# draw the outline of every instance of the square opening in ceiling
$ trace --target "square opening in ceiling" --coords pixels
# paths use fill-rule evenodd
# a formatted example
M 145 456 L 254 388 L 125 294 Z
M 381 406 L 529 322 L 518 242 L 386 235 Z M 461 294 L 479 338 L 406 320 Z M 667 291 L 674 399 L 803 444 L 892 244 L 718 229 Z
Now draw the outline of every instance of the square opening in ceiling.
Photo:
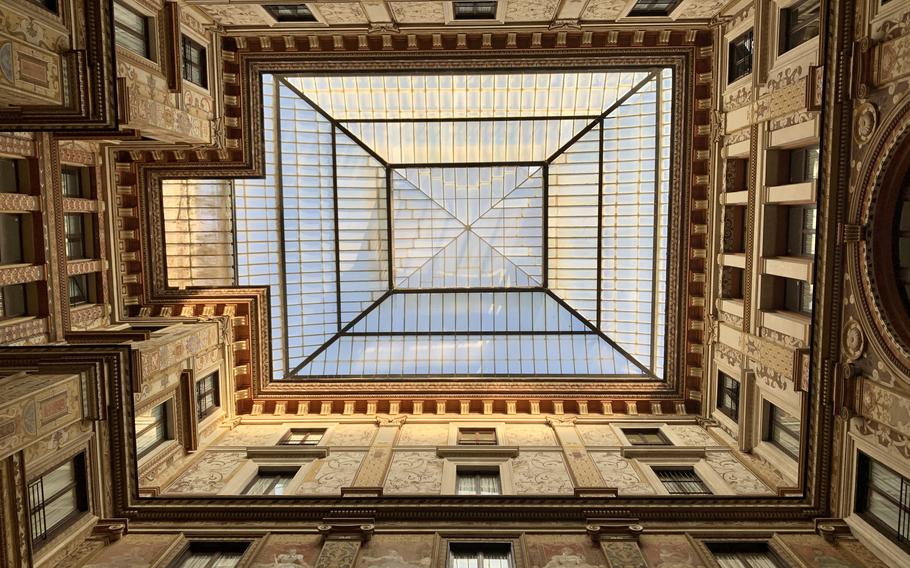
M 628 379 L 660 380 L 663 376 L 666 317 L 673 72 L 667 68 L 400 74 L 263 76 L 263 102 L 266 178 L 234 180 L 238 284 L 269 286 L 274 380 L 488 377 Z

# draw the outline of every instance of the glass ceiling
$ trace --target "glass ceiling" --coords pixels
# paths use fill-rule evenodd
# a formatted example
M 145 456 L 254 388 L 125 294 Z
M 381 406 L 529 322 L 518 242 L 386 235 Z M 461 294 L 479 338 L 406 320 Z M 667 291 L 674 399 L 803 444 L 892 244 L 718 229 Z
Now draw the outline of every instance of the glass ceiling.
M 670 69 L 626 70 L 457 74 L 263 77 L 263 99 L 266 177 L 234 180 L 238 285 L 269 286 L 274 379 L 536 376 L 660 379 L 664 364 L 672 77 Z

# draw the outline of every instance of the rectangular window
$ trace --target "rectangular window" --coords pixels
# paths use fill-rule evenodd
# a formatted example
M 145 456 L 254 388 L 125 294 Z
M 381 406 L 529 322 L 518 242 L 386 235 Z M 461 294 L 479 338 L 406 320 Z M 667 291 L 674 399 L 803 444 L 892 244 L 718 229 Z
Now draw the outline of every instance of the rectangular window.
M 182 36 L 182 75 L 184 79 L 203 88 L 207 88 L 207 66 L 206 49 L 200 44 L 185 36 Z
M 682 467 L 678 468 L 654 468 L 654 472 L 667 490 L 670 495 L 712 494 L 708 488 L 697 474 L 692 467 Z
M 496 431 L 495 428 L 459 428 L 457 441 L 458 445 L 497 445 Z
M 190 543 L 188 548 L 173 565 L 173 568 L 232 568 L 238 565 L 249 544 L 245 542 L 203 542 L 195 541 Z
M 669 15 L 675 7 L 679 0 L 637 0 L 631 11 L 629 12 L 629 16 L 636 17 L 643 17 L 647 16 L 656 17 L 664 17 Z
M 57 0 L 31 0 L 36 4 L 56 14 L 58 10 L 58 4 Z
M 814 288 L 812 284 L 804 281 L 787 278 L 785 280 L 785 310 L 808 315 L 812 314 L 813 305 L 812 301 Z
M 787 243 L 787 256 L 806 257 L 814 257 L 816 249 L 816 225 L 817 211 L 815 205 L 793 205 L 788 208 Z
M 718 372 L 718 382 L 717 409 L 734 421 L 738 421 L 740 393 L 740 382 L 724 373 Z
M 458 467 L 456 474 L 456 494 L 461 495 L 501 495 L 501 485 L 499 468 L 467 468 Z
M 15 264 L 26 262 L 23 247 L 24 215 L 20 214 L 4 213 L 0 213 L 0 265 Z
M 910 553 L 910 480 L 864 454 L 860 453 L 858 457 L 856 482 L 855 511 L 865 520 L 906 551 Z
M 196 382 L 195 386 L 196 400 L 197 420 L 201 421 L 206 417 L 210 415 L 218 408 L 220 403 L 219 390 L 219 375 L 217 371 L 204 377 Z
M 137 453 L 140 458 L 146 455 L 166 441 L 172 438 L 170 424 L 170 417 L 171 411 L 170 402 L 164 402 L 137 416 L 135 420 L 136 428 L 136 435 Z
M 285 495 L 287 486 L 296 474 L 299 468 L 270 468 L 260 467 L 258 473 L 242 492 L 243 495 Z
M 731 83 L 751 73 L 752 71 L 753 47 L 753 31 L 751 30 L 729 42 L 728 82 Z
M 68 214 L 64 215 L 67 258 L 70 260 L 76 260 L 88 258 L 88 249 L 86 241 L 86 227 L 85 216 L 82 214 Z
M 69 302 L 70 306 L 76 306 L 89 303 L 90 296 L 89 285 L 89 277 L 85 274 L 71 276 L 68 278 L 69 298 Z
M 326 429 L 291 429 L 280 442 L 281 445 L 291 445 L 314 446 L 318 445 L 325 435 Z
M 7 319 L 26 316 L 29 312 L 29 293 L 27 284 L 14 284 L 0 287 L 0 321 Z
M 511 545 L 504 543 L 450 543 L 449 568 L 513 568 L 512 562 Z
M 150 19 L 119 1 L 113 3 L 114 11 L 115 43 L 148 59 L 152 59 L 150 41 Z
M 788 183 L 801 183 L 815 181 L 818 179 L 819 158 L 819 146 L 813 146 L 811 147 L 799 148 L 788 151 Z
M 453 14 L 455 20 L 474 20 L 495 19 L 497 8 L 497 1 L 479 1 L 467 2 L 457 1 L 453 3 Z
M 44 543 L 56 533 L 88 510 L 85 458 L 85 454 L 80 454 L 29 484 L 28 491 L 31 537 L 37 547 Z
M 766 543 L 712 543 L 707 545 L 721 568 L 782 568 L 783 565 L 771 551 Z
M 20 166 L 21 160 L 17 160 L 8 158 L 0 158 L 0 193 L 21 193 L 22 185 L 20 181 Z
M 801 0 L 780 11 L 780 22 L 779 53 L 784 53 L 819 35 L 819 21 L 820 11 L 819 0 Z
M 65 197 L 80 198 L 90 198 L 89 185 L 89 180 L 90 176 L 87 168 L 68 166 L 64 166 L 61 171 L 61 187 L 62 193 Z
M 776 406 L 771 403 L 769 406 L 765 440 L 771 442 L 785 453 L 794 459 L 798 459 L 800 444 L 800 420 L 793 417 Z
M 265 5 L 263 6 L 270 15 L 278 22 L 314 22 L 318 20 L 306 4 L 292 4 L 290 5 Z
M 623 433 L 632 445 L 651 446 L 659 446 L 670 445 L 670 441 L 666 438 L 659 428 L 622 428 Z

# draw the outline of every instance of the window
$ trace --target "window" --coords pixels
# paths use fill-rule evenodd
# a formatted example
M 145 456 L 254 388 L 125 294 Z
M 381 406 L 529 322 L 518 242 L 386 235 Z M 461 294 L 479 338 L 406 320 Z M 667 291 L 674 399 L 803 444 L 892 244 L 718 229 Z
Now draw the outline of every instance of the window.
M 14 284 L 0 287 L 0 321 L 7 319 L 24 316 L 28 315 L 29 307 L 29 290 L 27 284 Z
M 197 542 L 190 542 L 189 547 L 174 564 L 172 568 L 232 568 L 237 566 L 248 546 L 245 542 Z
M 166 441 L 172 439 L 170 423 L 171 403 L 166 401 L 135 417 L 137 454 L 140 458 L 146 455 Z
M 85 274 L 81 274 L 68 277 L 69 301 L 70 306 L 75 306 L 89 303 L 89 277 Z
M 62 193 L 65 197 L 80 198 L 89 198 L 89 185 L 88 181 L 90 176 L 87 168 L 68 166 L 64 166 L 61 171 L 61 185 Z
M 86 230 L 86 222 L 85 215 L 81 214 L 67 214 L 64 216 L 67 258 L 70 260 L 76 260 L 89 258 L 89 248 L 87 247 Z
M 211 414 L 218 408 L 220 403 L 219 390 L 219 375 L 217 371 L 204 377 L 196 382 L 195 387 L 196 400 L 197 420 L 200 421 Z
M 771 442 L 789 456 L 795 459 L 798 459 L 800 445 L 800 421 L 771 403 L 768 410 L 768 418 L 765 439 Z
M 28 491 L 31 537 L 37 547 L 48 540 L 60 529 L 67 525 L 88 510 L 85 455 L 81 454 L 60 465 L 28 485 Z
M 285 495 L 287 486 L 296 474 L 299 468 L 270 468 L 260 467 L 258 473 L 242 492 L 243 495 Z
M 740 382 L 724 373 L 718 372 L 718 382 L 717 409 L 734 421 L 738 421 L 739 411 L 740 389 Z
M 785 303 L 785 310 L 811 316 L 813 307 L 813 295 L 814 287 L 811 283 L 786 277 L 785 282 Z
M 36 4 L 43 7 L 48 10 L 56 14 L 58 10 L 58 4 L 57 0 L 31 0 Z
M 455 20 L 476 20 L 493 19 L 496 17 L 497 5 L 497 1 L 485 1 L 463 2 L 457 1 L 453 3 L 453 14 Z
M 655 468 L 654 471 L 658 478 L 667 490 L 669 494 L 674 495 L 701 494 L 712 494 L 708 488 L 696 473 L 692 467 L 682 467 L 678 468 Z
M 910 184 L 906 184 L 902 189 L 902 195 L 897 204 L 894 220 L 894 252 L 898 289 L 903 300 L 905 310 L 910 314 Z
M 488 543 L 451 543 L 450 548 L 449 568 L 512 568 L 512 559 L 511 548 L 510 544 Z
M 151 60 L 150 29 L 150 18 L 139 13 L 119 1 L 114 1 L 114 13 L 115 40 L 116 44 Z
M 774 554 L 769 549 L 767 543 L 712 543 L 707 546 L 721 568 L 782 568 L 782 565 Z
M 668 16 L 676 6 L 678 0 L 637 0 L 629 14 L 629 16 L 637 17 L 642 16 L 654 16 L 659 17 L 664 16 Z
M 458 467 L 456 474 L 456 494 L 461 495 L 502 495 L 499 468 L 464 468 Z
M 207 66 L 206 49 L 200 44 L 185 36 L 182 36 L 182 75 L 184 79 L 203 88 L 207 88 Z
M 780 28 L 779 53 L 783 53 L 819 35 L 819 0 L 799 0 L 799 1 L 780 11 Z
M 326 429 L 291 429 L 279 443 L 283 445 L 292 445 L 315 446 L 319 444 L 325 435 Z
M 20 193 L 22 186 L 20 179 L 20 173 L 19 169 L 21 161 L 8 158 L 0 158 L 0 192 L 5 193 Z
M 728 82 L 731 83 L 751 73 L 752 71 L 753 45 L 753 30 L 751 30 L 733 40 L 729 43 Z
M 24 215 L 7 213 L 0 213 L 0 265 L 15 264 L 24 262 L 23 240 Z
M 495 428 L 459 428 L 457 441 L 458 445 L 496 445 L 497 441 Z
M 270 15 L 278 22 L 314 22 L 318 20 L 306 4 L 291 4 L 289 5 L 267 5 L 263 6 Z
M 816 249 L 816 215 L 817 211 L 815 205 L 789 206 L 788 217 L 787 252 L 788 256 L 807 257 L 814 257 Z
M 658 428 L 623 428 L 622 431 L 628 440 L 632 445 L 653 446 L 671 445 L 669 441 Z
M 805 182 L 816 181 L 818 177 L 819 157 L 819 146 L 808 147 L 790 150 L 788 153 L 788 183 L 801 183 Z
M 861 517 L 905 550 L 910 552 L 910 480 L 864 454 L 860 453 L 858 457 L 856 483 L 855 510 Z

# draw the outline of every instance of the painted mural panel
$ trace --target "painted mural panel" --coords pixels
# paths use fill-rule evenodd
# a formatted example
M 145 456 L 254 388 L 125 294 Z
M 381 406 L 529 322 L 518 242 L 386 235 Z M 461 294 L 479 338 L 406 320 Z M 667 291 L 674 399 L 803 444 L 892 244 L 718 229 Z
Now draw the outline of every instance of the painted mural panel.
M 168 494 L 217 494 L 246 458 L 246 453 L 237 451 L 208 451 L 183 474 L 164 491 Z
M 335 427 L 330 436 L 329 443 L 332 446 L 369 446 L 378 428 L 375 424 L 340 424 Z
M 694 446 L 698 447 L 709 446 L 715 446 L 719 443 L 703 428 L 696 425 L 669 425 L 668 428 L 675 436 L 687 446 Z
M 90 558 L 83 568 L 145 568 L 154 564 L 166 551 L 171 545 L 182 537 L 178 534 L 127 534 L 117 542 L 100 550 Z
M 321 548 L 322 537 L 318 535 L 286 534 L 271 534 L 265 538 L 255 557 L 251 561 L 252 568 L 313 568 Z
M 610 425 L 592 424 L 577 424 L 576 428 L 585 444 L 591 446 L 620 446 L 622 445 L 618 437 Z
M 574 494 L 574 488 L 570 478 L 561 452 L 527 451 L 522 451 L 518 457 L 512 460 L 512 474 L 514 491 L 518 494 Z
M 449 428 L 448 424 L 405 424 L 401 428 L 398 444 L 400 446 L 445 446 L 448 442 L 448 436 Z
M 774 493 L 750 471 L 730 452 L 720 452 L 706 452 L 706 460 L 709 466 L 722 477 L 725 482 L 739 495 L 769 495 Z
M 384 487 L 384 492 L 388 494 L 440 494 L 444 460 L 437 457 L 434 451 L 395 451 L 393 456 Z
M 256 446 L 268 446 L 275 445 L 287 431 L 287 428 L 282 425 L 249 425 L 241 424 L 223 434 L 223 435 L 215 444 L 219 446 L 237 446 L 241 447 Z
M 619 495 L 647 495 L 656 493 L 653 488 L 638 472 L 631 461 L 623 457 L 617 452 L 590 452 L 591 457 L 602 475 L 607 486 L 618 490 Z
M 504 427 L 505 445 L 530 446 L 557 446 L 558 444 L 553 430 L 549 425 L 543 424 L 509 424 Z
M 595 547 L 589 538 L 583 535 L 528 535 L 526 540 L 530 568 L 603 568 L 607 566 L 604 556 L 600 549 Z
M 354 478 L 366 452 L 360 451 L 334 451 L 326 458 L 317 460 L 309 469 L 304 480 L 297 490 L 297 495 L 323 495 L 332 494 L 339 495 L 341 488 L 351 486 Z
M 434 535 L 425 535 L 413 534 L 411 535 L 376 535 L 362 546 L 354 568 L 430 568 L 434 539 Z
M 817 535 L 805 534 L 779 536 L 793 553 L 808 565 L 821 568 L 860 568 L 869 565 L 864 562 L 860 563 L 851 556 L 843 547 L 830 544 Z
M 690 544 L 685 535 L 643 535 L 639 538 L 642 554 L 650 568 L 705 568 L 704 564 Z

